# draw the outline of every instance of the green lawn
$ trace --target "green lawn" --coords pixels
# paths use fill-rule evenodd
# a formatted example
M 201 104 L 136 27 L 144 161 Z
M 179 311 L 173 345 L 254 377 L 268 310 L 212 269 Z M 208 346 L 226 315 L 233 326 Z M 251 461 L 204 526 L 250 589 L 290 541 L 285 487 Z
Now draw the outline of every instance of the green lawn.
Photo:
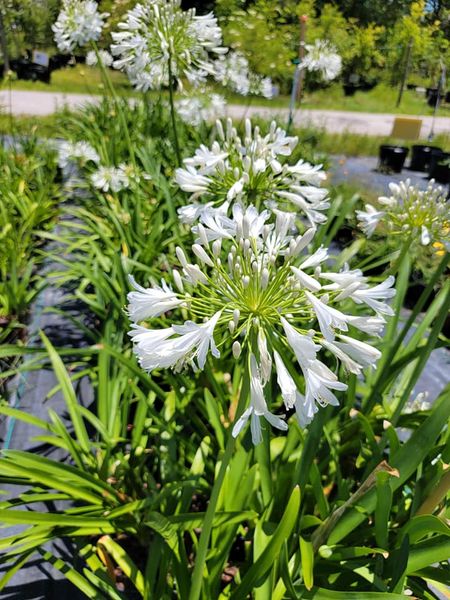
M 405 89 L 400 109 L 396 107 L 398 90 L 381 83 L 372 90 L 367 92 L 356 92 L 355 96 L 345 97 L 341 84 L 336 83 L 327 88 L 306 93 L 303 98 L 302 104 L 303 108 L 333 110 L 343 110 L 363 112 L 407 114 L 416 115 L 430 115 L 434 112 L 426 103 L 424 94 L 420 94 L 412 90 Z M 103 86 L 99 69 L 88 67 L 84 65 L 78 65 L 53 72 L 50 86 L 44 83 L 18 80 L 12 83 L 12 89 L 77 93 L 102 94 Z M 216 87 L 217 92 L 224 94 L 230 103 L 246 104 L 277 107 L 289 107 L 289 97 L 281 96 L 272 100 L 258 97 L 244 97 L 231 93 L 224 93 L 223 88 Z M 110 76 L 118 92 L 128 95 L 135 95 L 125 75 L 113 70 L 109 70 Z M 438 116 L 450 116 L 450 104 L 440 106 Z
M 13 81 L 11 87 L 18 90 L 28 90 L 50 92 L 55 92 L 89 94 L 102 94 L 104 90 L 101 75 L 101 71 L 97 68 L 90 67 L 78 64 L 73 67 L 68 67 L 54 71 L 51 76 L 51 83 L 47 84 L 40 82 L 36 82 L 21 80 Z M 115 88 L 122 94 L 132 94 L 133 92 L 125 75 L 119 71 L 109 70 L 109 74 Z M 3 83 L 3 88 L 7 85 Z
M 301 106 L 307 109 L 340 110 L 374 113 L 387 113 L 417 115 L 433 115 L 433 109 L 426 104 L 425 95 L 412 90 L 405 89 L 400 107 L 395 107 L 399 90 L 381 83 L 369 92 L 357 91 L 354 96 L 345 96 L 341 84 L 334 84 L 327 88 L 304 93 Z M 280 107 L 289 107 L 289 97 L 281 96 L 271 100 L 253 97 L 249 102 L 253 105 L 258 105 Z M 248 103 L 250 100 L 234 94 L 225 94 L 230 103 Z M 450 104 L 442 104 L 438 111 L 438 116 L 450 116 Z

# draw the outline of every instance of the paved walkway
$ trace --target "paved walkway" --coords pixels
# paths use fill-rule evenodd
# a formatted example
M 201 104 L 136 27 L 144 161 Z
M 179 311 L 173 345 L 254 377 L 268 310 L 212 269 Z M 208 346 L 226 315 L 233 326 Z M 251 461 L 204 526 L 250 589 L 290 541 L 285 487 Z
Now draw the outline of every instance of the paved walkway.
M 304 109 L 295 113 L 295 124 L 313 125 L 317 127 L 324 127 L 327 131 L 337 133 L 347 131 L 354 133 L 385 136 L 390 135 L 395 115 L 370 113 Z M 98 103 L 101 97 L 81 94 L 68 94 L 49 92 L 19 91 L 15 90 L 10 93 L 6 90 L 0 92 L 0 107 L 7 111 L 11 110 L 14 115 L 33 115 L 40 116 L 52 114 L 56 110 L 65 106 L 72 109 L 78 108 L 90 102 Z M 229 116 L 239 119 L 245 116 L 253 116 L 258 115 L 265 118 L 271 118 L 278 116 L 282 120 L 287 120 L 288 109 L 284 108 L 236 105 L 229 105 L 227 109 Z M 434 129 L 435 133 L 450 133 L 450 117 L 436 117 Z M 423 122 L 421 136 L 426 139 L 432 130 L 432 116 L 421 116 Z

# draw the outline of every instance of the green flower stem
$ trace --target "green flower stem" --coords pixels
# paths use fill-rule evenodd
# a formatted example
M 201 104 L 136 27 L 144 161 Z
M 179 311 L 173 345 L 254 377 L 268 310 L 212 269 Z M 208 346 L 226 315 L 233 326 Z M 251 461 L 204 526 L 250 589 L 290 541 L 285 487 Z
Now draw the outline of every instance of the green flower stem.
M 189 596 L 189 600 L 198 600 L 200 597 L 207 552 L 215 513 L 219 496 L 223 483 L 233 452 L 235 445 L 235 439 L 230 428 L 228 432 L 229 437 L 227 442 L 218 475 L 214 483 L 210 499 L 203 523 L 198 546 L 194 569 L 192 575 L 192 582 Z M 248 396 L 250 379 L 249 370 L 247 366 L 244 375 L 236 415 L 236 419 L 242 414 Z
M 273 497 L 273 491 L 271 471 L 270 448 L 270 438 L 268 429 L 267 427 L 262 430 L 263 441 L 255 447 L 255 455 L 259 465 L 261 488 L 264 507 L 267 507 Z
M 109 91 L 119 118 L 121 122 L 125 138 L 128 146 L 131 162 L 135 167 L 136 163 L 134 149 L 131 140 L 128 126 L 121 106 L 110 77 L 100 57 L 97 44 L 93 40 L 92 46 L 97 58 L 97 62 L 101 71 L 103 79 Z
M 413 239 L 410 234 L 405 241 L 402 246 L 399 254 L 396 260 L 390 268 L 386 273 L 386 277 L 392 275 L 396 275 L 400 269 L 401 266 L 404 260 L 407 255 L 411 245 Z
M 169 56 L 168 66 L 169 82 L 169 95 L 171 118 L 173 130 L 175 150 L 178 166 L 181 166 L 181 156 L 179 146 L 178 138 L 178 134 L 176 124 L 173 88 L 173 77 L 171 63 L 171 56 Z

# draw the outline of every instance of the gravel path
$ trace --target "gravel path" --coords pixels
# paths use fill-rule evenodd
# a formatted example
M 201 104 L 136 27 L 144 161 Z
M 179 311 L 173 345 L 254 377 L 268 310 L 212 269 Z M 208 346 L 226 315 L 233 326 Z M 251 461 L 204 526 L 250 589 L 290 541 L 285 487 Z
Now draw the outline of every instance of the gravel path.
M 296 110 L 295 119 L 295 125 L 312 125 L 323 128 L 328 131 L 338 133 L 346 131 L 361 134 L 385 136 L 390 135 L 394 119 L 396 115 L 326 110 L 305 110 Z M 6 91 L 0 91 L 0 107 L 7 111 L 11 111 L 15 115 L 31 115 L 42 116 L 52 114 L 56 110 L 65 106 L 71 109 L 76 109 L 91 102 L 98 103 L 101 97 L 81 94 L 69 94 L 50 92 L 41 92 L 12 90 L 12 92 Z M 288 109 L 257 106 L 228 105 L 227 114 L 236 120 L 247 116 L 251 117 L 257 115 L 267 119 L 277 117 L 281 120 L 287 120 Z M 434 129 L 435 133 L 450 133 L 450 117 L 436 117 Z M 420 116 L 423 122 L 421 134 L 421 138 L 427 138 L 431 131 L 432 125 L 432 116 Z

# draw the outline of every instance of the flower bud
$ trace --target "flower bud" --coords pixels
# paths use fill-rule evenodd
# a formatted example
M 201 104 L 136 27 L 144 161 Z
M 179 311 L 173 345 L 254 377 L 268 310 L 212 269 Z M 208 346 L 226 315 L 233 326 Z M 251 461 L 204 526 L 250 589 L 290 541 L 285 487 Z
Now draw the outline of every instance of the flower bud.
M 197 244 L 193 244 L 192 249 L 195 255 L 204 263 L 213 268 L 214 264 L 201 245 Z
M 182 279 L 180 274 L 178 270 L 173 269 L 172 273 L 173 275 L 174 282 L 176 286 L 181 293 L 184 293 L 184 288 Z
M 216 258 L 220 255 L 222 243 L 221 239 L 218 239 L 214 241 L 212 245 L 212 250 L 213 254 Z
M 239 357 L 241 353 L 241 344 L 237 341 L 235 341 L 232 346 L 232 350 L 233 356 L 235 359 L 239 358 Z
M 197 230 L 199 235 L 200 241 L 200 243 L 204 246 L 208 247 L 209 246 L 209 242 L 206 233 L 205 229 L 201 223 L 200 222 L 197 226 Z

